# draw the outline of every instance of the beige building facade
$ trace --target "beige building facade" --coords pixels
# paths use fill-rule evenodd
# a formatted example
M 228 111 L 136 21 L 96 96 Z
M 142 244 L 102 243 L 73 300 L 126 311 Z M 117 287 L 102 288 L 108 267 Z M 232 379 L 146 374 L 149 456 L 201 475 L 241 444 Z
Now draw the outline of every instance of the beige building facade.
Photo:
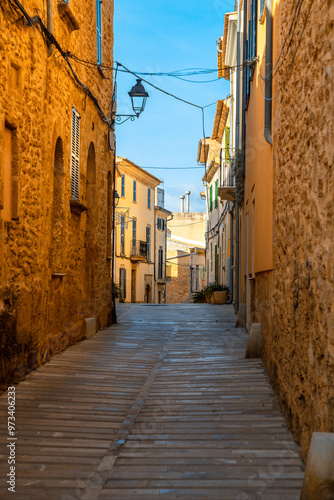
M 205 230 L 206 226 L 205 213 L 186 212 L 182 211 L 172 213 L 172 220 L 168 223 L 167 246 L 167 259 L 168 273 L 171 279 L 167 283 L 167 303 L 178 303 L 191 302 L 193 293 L 202 289 L 205 285 Z
M 110 111 L 112 80 L 106 79 L 101 64 L 112 65 L 113 31 L 113 1 L 107 0 L 103 5 L 88 1 L 54 2 L 35 1 L 18 4 L 5 0 L 0 9 L 1 30 L 0 97 L 0 303 L 1 387 L 21 379 L 25 373 L 85 336 L 88 317 L 95 330 L 110 323 L 111 309 L 110 245 L 112 200 L 112 172 L 113 158 L 108 139 L 111 125 L 107 117 Z M 96 66 L 89 70 L 80 64 L 76 58 L 85 59 L 96 62 Z
M 128 302 L 157 303 L 165 301 L 166 265 L 166 243 L 167 219 L 170 213 L 161 206 L 156 205 L 156 188 L 161 184 L 160 180 L 126 158 L 117 157 L 116 161 L 118 176 L 116 183 L 116 188 L 120 199 L 116 208 L 116 237 L 115 241 L 116 259 L 115 280 L 121 290 L 121 300 Z

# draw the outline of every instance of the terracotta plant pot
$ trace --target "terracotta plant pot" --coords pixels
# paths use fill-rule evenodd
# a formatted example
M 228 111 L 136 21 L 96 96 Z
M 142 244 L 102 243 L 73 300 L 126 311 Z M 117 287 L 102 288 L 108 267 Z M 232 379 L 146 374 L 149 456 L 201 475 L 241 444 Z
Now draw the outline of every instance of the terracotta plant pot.
M 212 302 L 215 304 L 226 304 L 228 299 L 228 291 L 214 291 L 212 297 Z

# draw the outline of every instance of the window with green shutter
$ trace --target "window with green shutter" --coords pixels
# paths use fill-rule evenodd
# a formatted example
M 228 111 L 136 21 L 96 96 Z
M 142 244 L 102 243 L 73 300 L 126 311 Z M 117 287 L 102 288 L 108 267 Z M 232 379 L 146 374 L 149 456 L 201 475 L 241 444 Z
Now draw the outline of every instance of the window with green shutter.
M 215 208 L 219 207 L 218 206 L 218 180 L 216 180 L 215 183 Z

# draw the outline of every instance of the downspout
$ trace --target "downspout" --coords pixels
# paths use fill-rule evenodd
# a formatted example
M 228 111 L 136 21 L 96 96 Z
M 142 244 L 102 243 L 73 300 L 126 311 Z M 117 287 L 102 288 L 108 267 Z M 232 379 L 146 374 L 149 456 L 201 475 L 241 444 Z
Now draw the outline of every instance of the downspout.
M 53 0 L 47 0 L 47 28 L 50 33 L 53 33 Z M 48 52 L 49 56 L 52 54 L 53 50 L 53 43 L 52 45 L 49 41 L 48 43 Z
M 266 0 L 266 36 L 265 59 L 265 103 L 264 126 L 264 137 L 267 142 L 272 146 L 272 100 L 271 102 L 272 94 L 272 36 L 273 32 L 272 21 L 272 0 Z

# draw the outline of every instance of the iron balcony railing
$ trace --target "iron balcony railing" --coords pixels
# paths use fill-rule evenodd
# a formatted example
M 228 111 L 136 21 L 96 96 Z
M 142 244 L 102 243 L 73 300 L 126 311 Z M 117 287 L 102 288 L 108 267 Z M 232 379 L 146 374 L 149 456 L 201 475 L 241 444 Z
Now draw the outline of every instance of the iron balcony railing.
M 130 257 L 133 261 L 133 259 L 138 259 L 143 260 L 147 259 L 147 242 L 140 240 L 132 240 L 131 242 L 131 246 Z
M 232 172 L 231 163 L 231 162 L 227 163 L 224 163 L 223 165 L 222 178 L 222 182 L 221 187 L 235 187 L 235 178 Z

